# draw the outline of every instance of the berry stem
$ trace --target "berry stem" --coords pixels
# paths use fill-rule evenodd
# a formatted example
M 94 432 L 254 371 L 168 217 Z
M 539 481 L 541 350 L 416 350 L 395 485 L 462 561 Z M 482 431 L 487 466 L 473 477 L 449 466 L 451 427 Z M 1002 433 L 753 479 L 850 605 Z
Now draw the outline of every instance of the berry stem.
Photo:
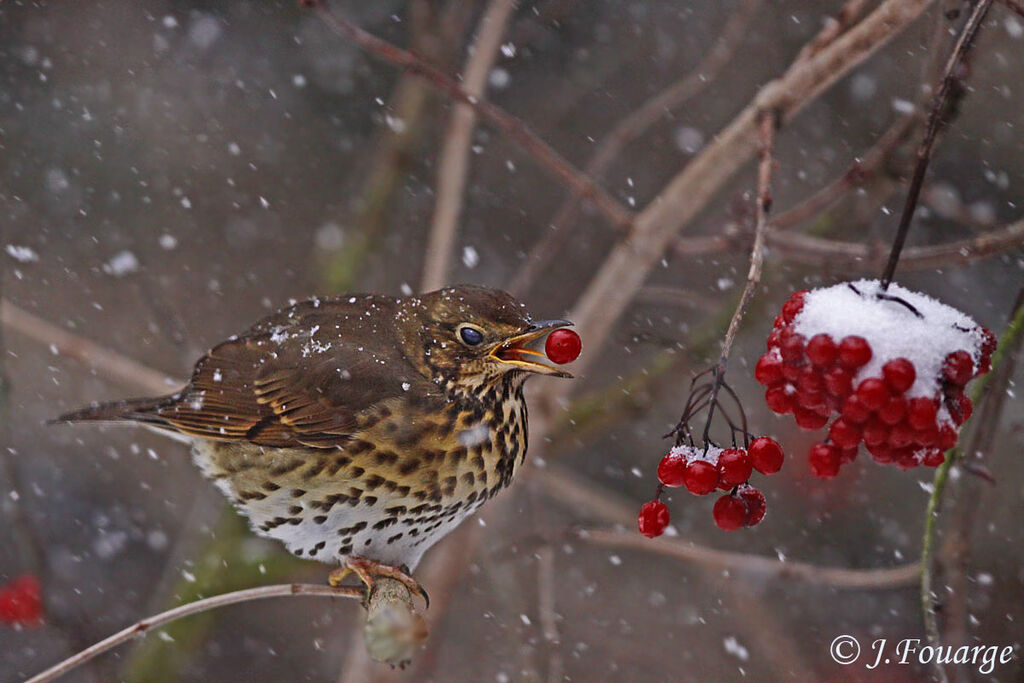
M 956 98 L 963 97 L 966 93 L 957 87 L 964 77 L 963 66 L 993 0 L 980 0 L 974 7 L 964 25 L 946 65 L 941 83 L 933 98 L 925 135 L 917 150 L 917 162 L 908 191 L 889 258 L 881 278 L 881 289 L 886 291 L 893 278 L 914 214 L 937 134 L 943 123 L 943 117 L 950 112 L 949 102 L 951 93 L 956 90 Z
M 935 607 L 932 566 L 934 552 L 935 528 L 938 511 L 948 480 L 950 469 L 964 457 L 965 449 L 955 446 L 946 453 L 945 461 L 938 467 L 933 481 L 932 492 L 926 507 L 920 567 L 921 571 L 920 595 L 926 634 L 930 646 L 940 645 L 941 639 Z M 1010 320 L 993 355 L 991 371 L 977 379 L 971 397 L 980 412 L 990 410 L 1000 411 L 1005 391 L 987 391 L 990 383 L 997 387 L 1013 370 L 1015 356 L 1019 351 L 1024 334 L 1024 289 L 1020 289 Z M 970 437 L 972 445 L 966 452 L 970 453 L 979 449 L 973 445 L 977 440 L 979 430 L 973 429 Z M 980 401 L 989 397 L 998 402 L 992 407 L 987 399 L 983 405 Z M 940 665 L 939 674 L 945 680 L 945 672 Z M 980 419 L 971 424 L 981 424 Z

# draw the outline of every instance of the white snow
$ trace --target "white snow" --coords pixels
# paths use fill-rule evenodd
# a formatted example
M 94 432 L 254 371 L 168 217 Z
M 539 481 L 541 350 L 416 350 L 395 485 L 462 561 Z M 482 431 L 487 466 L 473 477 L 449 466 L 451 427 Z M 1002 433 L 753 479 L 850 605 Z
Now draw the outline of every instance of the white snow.
M 463 248 L 462 255 L 462 263 L 468 268 L 475 268 L 479 263 L 479 255 L 476 249 L 470 245 Z
M 710 444 L 705 448 L 684 445 L 673 447 L 669 452 L 674 455 L 680 455 L 684 457 L 688 463 L 698 460 L 702 460 L 717 466 L 719 455 L 724 450 Z
M 749 658 L 749 652 L 747 648 L 740 644 L 734 636 L 727 636 L 723 642 L 723 646 L 726 652 L 742 661 L 747 661 Z
M 120 277 L 137 271 L 140 265 L 136 256 L 131 251 L 123 250 L 117 253 L 102 266 L 102 270 L 106 273 L 116 277 Z
M 8 244 L 5 248 L 6 253 L 17 261 L 25 263 L 35 262 L 39 260 L 39 256 L 37 252 L 30 247 Z
M 891 283 L 887 294 L 902 299 L 917 309 L 924 317 L 919 317 L 900 303 L 874 298 L 880 287 L 878 280 L 862 280 L 810 291 L 805 295 L 803 308 L 793 321 L 793 329 L 808 340 L 817 333 L 829 334 L 837 344 L 846 336 L 855 335 L 865 338 L 872 348 L 872 360 L 860 369 L 854 380 L 854 385 L 867 377 L 881 377 L 883 363 L 900 356 L 913 362 L 917 377 L 914 384 L 906 393 L 907 397 L 935 397 L 940 389 L 939 380 L 943 363 L 947 355 L 959 350 L 966 350 L 977 364 L 980 357 L 981 338 L 975 321 L 967 315 L 928 296 Z M 861 294 L 849 288 L 851 283 Z

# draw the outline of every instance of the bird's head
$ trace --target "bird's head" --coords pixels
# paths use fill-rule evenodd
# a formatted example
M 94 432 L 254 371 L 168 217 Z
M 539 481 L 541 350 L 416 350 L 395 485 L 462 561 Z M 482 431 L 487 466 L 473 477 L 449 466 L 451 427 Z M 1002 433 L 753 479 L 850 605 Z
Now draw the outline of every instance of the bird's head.
M 433 379 L 469 391 L 495 383 L 509 376 L 524 378 L 532 374 L 571 377 L 568 373 L 556 367 L 543 352 L 543 339 L 548 333 L 573 324 L 564 320 L 533 321 L 523 305 L 504 291 L 479 286 L 459 285 L 408 298 L 403 302 L 418 323 L 419 335 L 410 346 L 409 355 L 420 354 L 414 361 Z

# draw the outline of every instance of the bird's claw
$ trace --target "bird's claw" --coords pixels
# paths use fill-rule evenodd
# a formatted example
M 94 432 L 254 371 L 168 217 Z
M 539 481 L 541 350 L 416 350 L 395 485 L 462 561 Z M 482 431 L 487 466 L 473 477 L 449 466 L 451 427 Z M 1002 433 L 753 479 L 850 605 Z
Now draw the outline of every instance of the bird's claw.
M 366 587 L 365 601 L 368 603 L 372 598 L 377 588 L 377 582 L 375 577 L 386 577 L 397 581 L 402 584 L 413 593 L 419 595 L 424 601 L 426 608 L 429 608 L 430 602 L 429 596 L 421 584 L 405 571 L 393 566 L 361 558 L 349 558 L 344 566 L 331 571 L 328 578 L 328 583 L 332 586 L 339 586 L 348 575 L 353 573 L 357 575 Z

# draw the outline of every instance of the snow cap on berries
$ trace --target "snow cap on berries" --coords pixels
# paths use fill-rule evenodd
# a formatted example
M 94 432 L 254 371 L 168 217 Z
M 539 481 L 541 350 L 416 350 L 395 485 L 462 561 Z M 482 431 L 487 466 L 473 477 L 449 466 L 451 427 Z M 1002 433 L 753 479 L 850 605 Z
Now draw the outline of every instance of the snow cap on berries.
M 824 333 L 837 340 L 856 335 L 867 340 L 872 351 L 872 358 L 857 371 L 853 384 L 857 387 L 864 378 L 883 377 L 883 367 L 888 360 L 899 358 L 910 359 L 916 370 L 916 377 L 906 393 L 907 398 L 934 397 L 939 391 L 946 357 L 965 349 L 976 367 L 981 359 L 984 336 L 976 322 L 965 314 L 926 295 L 912 291 L 893 283 L 883 294 L 901 299 L 919 312 L 920 317 L 906 306 L 894 300 L 875 297 L 882 291 L 878 280 L 861 280 L 806 292 L 803 297 L 804 305 L 793 321 L 793 331 L 807 338 Z M 949 415 L 941 415 L 944 422 L 950 420 Z

